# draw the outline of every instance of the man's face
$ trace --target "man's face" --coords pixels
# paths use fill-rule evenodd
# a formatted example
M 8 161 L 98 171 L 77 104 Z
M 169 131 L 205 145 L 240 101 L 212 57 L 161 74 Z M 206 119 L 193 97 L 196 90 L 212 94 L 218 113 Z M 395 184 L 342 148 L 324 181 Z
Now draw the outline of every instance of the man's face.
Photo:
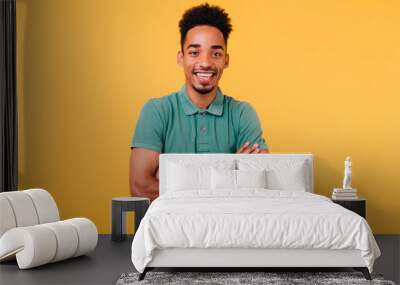
M 186 85 L 191 87 L 200 94 L 208 94 L 216 88 L 225 68 L 228 67 L 229 57 L 226 51 L 226 47 L 223 35 L 221 31 L 214 27 L 204 25 L 200 26 L 197 26 L 189 30 L 183 45 L 183 51 L 178 52 L 178 63 L 183 67 L 186 80 Z

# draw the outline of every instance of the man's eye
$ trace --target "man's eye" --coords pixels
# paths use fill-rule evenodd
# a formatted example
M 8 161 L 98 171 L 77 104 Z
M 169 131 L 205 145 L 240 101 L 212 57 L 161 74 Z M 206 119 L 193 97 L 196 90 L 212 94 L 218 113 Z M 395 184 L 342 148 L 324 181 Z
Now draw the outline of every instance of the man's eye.
M 199 55 L 197 54 L 200 52 L 195 51 L 190 51 L 189 54 L 193 56 Z
M 218 52 L 215 52 L 214 55 L 215 57 L 219 57 L 222 56 L 222 53 Z

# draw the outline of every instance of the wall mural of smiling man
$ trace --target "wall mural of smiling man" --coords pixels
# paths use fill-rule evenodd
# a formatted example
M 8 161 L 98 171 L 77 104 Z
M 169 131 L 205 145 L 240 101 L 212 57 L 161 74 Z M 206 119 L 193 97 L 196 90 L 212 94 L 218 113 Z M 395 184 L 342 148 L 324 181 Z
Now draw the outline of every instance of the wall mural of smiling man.
M 130 176 L 130 190 L 132 195 L 147 197 L 152 201 L 159 196 L 158 169 L 160 153 L 268 153 L 268 148 L 263 136 L 259 119 L 253 107 L 246 102 L 236 100 L 230 96 L 224 95 L 218 85 L 224 70 L 229 64 L 229 55 L 227 51 L 228 38 L 232 28 L 228 14 L 221 7 L 202 4 L 185 11 L 179 23 L 181 38 L 181 48 L 177 56 L 177 62 L 183 68 L 185 76 L 185 83 L 179 91 L 163 97 L 150 99 L 142 108 L 131 143 Z

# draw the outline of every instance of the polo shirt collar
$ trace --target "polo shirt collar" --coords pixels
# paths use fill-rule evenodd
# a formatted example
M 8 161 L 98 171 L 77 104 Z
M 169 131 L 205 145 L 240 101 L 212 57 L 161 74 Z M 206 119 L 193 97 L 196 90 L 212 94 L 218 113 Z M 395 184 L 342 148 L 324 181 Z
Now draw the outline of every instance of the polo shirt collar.
M 181 101 L 183 108 L 184 111 L 186 115 L 191 115 L 195 114 L 201 110 L 200 108 L 199 108 L 195 105 L 193 103 L 188 96 L 186 92 L 186 86 L 185 83 L 179 92 L 179 97 Z M 223 102 L 224 96 L 221 91 L 219 87 L 218 86 L 217 93 L 217 94 L 213 101 L 205 111 L 209 113 L 217 116 L 221 116 L 223 112 Z

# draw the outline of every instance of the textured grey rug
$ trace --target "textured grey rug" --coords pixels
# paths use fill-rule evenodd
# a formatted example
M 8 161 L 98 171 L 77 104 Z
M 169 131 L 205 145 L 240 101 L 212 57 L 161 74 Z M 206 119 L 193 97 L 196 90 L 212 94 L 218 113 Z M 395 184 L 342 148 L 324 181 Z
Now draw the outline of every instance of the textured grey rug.
M 384 280 L 382 276 L 372 274 L 373 281 L 366 280 L 360 272 L 155 272 L 149 271 L 144 280 L 138 281 L 139 273 L 132 273 L 122 274 L 116 285 L 151 284 L 155 284 L 159 285 L 168 284 L 176 285 L 193 284 L 211 284 L 215 285 L 220 284 L 226 285 L 241 284 L 266 284 L 270 285 L 281 284 L 285 285 L 300 284 L 327 284 L 331 285 L 336 284 L 340 285 L 353 284 L 363 284 L 396 285 L 392 281 Z

